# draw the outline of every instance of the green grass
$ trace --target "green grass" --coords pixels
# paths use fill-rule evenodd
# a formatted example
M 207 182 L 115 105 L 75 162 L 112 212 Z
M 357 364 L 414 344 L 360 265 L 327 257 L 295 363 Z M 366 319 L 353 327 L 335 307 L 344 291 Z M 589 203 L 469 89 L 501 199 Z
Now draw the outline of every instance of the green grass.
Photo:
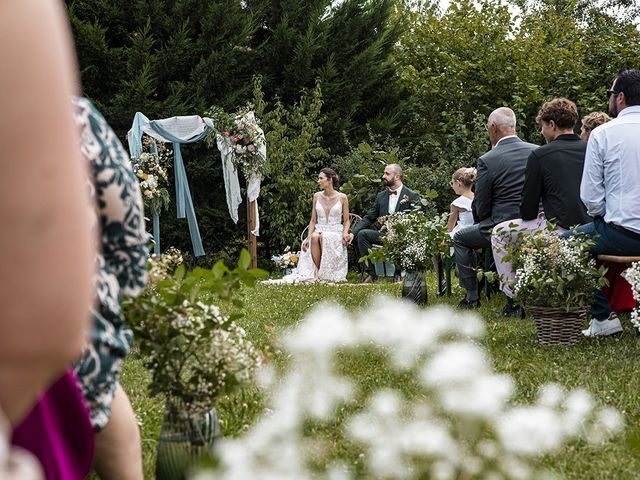
M 504 296 L 496 295 L 489 301 L 484 299 L 479 312 L 486 321 L 486 335 L 482 342 L 492 356 L 495 370 L 512 375 L 517 385 L 516 401 L 532 401 L 541 385 L 548 382 L 557 382 L 569 388 L 585 388 L 601 403 L 615 407 L 624 415 L 627 426 L 625 433 L 597 449 L 582 442 L 574 442 L 559 454 L 545 459 L 545 464 L 562 477 L 569 479 L 631 479 L 640 477 L 640 379 L 636 372 L 640 371 L 640 359 L 637 346 L 638 341 L 628 321 L 624 323 L 625 333 L 616 337 L 597 340 L 582 340 L 578 345 L 569 347 L 544 347 L 537 344 L 533 322 L 529 319 L 496 320 L 495 316 L 504 303 Z M 278 338 L 283 331 L 299 322 L 312 307 L 325 300 L 332 300 L 353 311 L 367 306 L 377 296 L 383 294 L 399 297 L 400 285 L 383 282 L 370 286 L 348 284 L 339 286 L 317 285 L 258 286 L 246 291 L 243 323 L 253 341 L 277 366 L 283 366 L 287 361 L 278 344 Z M 145 478 L 154 478 L 155 449 L 162 418 L 163 400 L 150 398 L 145 390 L 149 376 L 135 354 L 127 361 L 121 380 L 141 421 Z M 223 423 L 223 434 L 233 436 L 247 428 L 264 406 L 259 392 L 252 387 L 232 397 L 221 399 L 217 407 Z M 379 359 L 374 355 L 365 354 L 349 360 L 348 365 L 366 390 L 388 384 L 399 387 L 403 380 L 375 367 Z M 442 298 L 430 295 L 430 304 L 440 303 L 457 304 L 462 295 L 454 293 L 451 297 Z M 350 458 L 348 445 L 338 445 L 336 455 Z M 401 388 L 410 396 L 413 386 L 404 383 Z M 429 292 L 435 292 L 435 279 L 430 277 Z M 328 438 L 337 441 L 341 438 Z

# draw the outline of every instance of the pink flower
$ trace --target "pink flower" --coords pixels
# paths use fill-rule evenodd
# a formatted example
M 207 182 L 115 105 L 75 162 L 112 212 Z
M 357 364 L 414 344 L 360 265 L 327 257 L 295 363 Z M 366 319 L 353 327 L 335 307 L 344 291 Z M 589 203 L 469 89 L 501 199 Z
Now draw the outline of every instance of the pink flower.
M 249 152 L 253 152 L 255 150 L 255 146 L 253 144 L 249 144 L 247 147 L 247 149 Z

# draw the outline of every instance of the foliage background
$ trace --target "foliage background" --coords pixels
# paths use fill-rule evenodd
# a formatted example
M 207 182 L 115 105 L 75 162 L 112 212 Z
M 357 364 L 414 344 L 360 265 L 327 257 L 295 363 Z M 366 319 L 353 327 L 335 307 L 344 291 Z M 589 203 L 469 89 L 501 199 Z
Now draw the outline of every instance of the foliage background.
M 489 146 L 484 127 L 487 114 L 497 106 L 508 105 L 516 111 L 520 135 L 528 141 L 542 142 L 533 118 L 544 100 L 563 95 L 575 101 L 583 113 L 606 109 L 604 93 L 621 66 L 639 68 L 640 33 L 637 26 L 640 7 L 632 0 L 507 0 L 454 0 L 443 13 L 438 1 L 380 0 L 211 0 L 66 0 L 77 48 L 84 92 L 100 109 L 123 141 L 137 110 L 152 118 L 203 113 L 212 104 L 231 111 L 253 100 L 266 133 L 272 174 L 263 184 L 259 254 L 261 263 L 294 242 L 308 220 L 316 173 L 322 166 L 333 166 L 347 183 L 354 213 L 365 213 L 373 189 L 380 188 L 381 160 L 391 153 L 406 167 L 405 184 L 430 196 L 433 213 L 446 211 L 453 195 L 447 184 L 455 168 L 473 165 Z M 243 203 L 239 225 L 231 223 L 226 207 L 218 152 L 201 145 L 184 147 L 183 155 L 207 256 L 199 264 L 236 257 L 246 235 Z M 174 245 L 187 252 L 191 249 L 186 224 L 170 210 L 161 217 L 163 247 Z M 520 18 L 510 16 L 509 6 L 519 8 Z

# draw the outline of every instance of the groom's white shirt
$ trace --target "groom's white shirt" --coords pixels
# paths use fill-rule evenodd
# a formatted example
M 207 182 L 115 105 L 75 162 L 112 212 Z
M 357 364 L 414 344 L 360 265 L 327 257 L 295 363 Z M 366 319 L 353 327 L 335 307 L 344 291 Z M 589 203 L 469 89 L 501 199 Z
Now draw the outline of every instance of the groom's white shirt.
M 401 191 L 403 187 L 403 185 L 401 182 L 400 186 L 394 190 L 398 193 L 394 195 L 389 195 L 389 200 L 388 209 L 389 213 L 394 213 L 400 196 Z

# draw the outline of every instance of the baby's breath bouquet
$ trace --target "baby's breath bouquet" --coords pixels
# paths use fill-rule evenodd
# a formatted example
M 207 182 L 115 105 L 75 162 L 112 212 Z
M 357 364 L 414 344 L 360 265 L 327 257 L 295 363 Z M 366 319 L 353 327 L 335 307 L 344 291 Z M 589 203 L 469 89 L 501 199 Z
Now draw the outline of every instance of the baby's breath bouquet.
M 432 263 L 432 256 L 441 253 L 448 255 L 450 238 L 446 231 L 447 214 L 439 215 L 432 217 L 418 210 L 405 213 L 396 213 L 386 216 L 381 230 L 382 236 L 382 248 L 372 250 L 372 254 L 365 258 L 375 261 L 381 256 L 408 271 L 425 271 Z
M 630 283 L 632 290 L 634 298 L 639 305 L 640 303 L 640 262 L 634 262 L 624 273 L 625 279 Z M 636 307 L 631 313 L 631 321 L 634 326 L 640 331 L 640 309 Z
M 561 238 L 557 232 L 552 229 L 546 229 L 532 234 L 523 234 L 522 244 L 505 258 L 512 258 L 516 274 L 514 289 L 515 300 L 520 304 L 571 309 L 585 308 L 593 302 L 593 291 L 597 288 L 606 285 L 606 267 L 598 268 L 594 259 L 590 254 L 590 250 L 593 245 L 593 240 L 574 232 L 568 239 Z
M 237 288 L 242 284 L 252 284 L 257 277 L 264 276 L 261 271 L 247 270 L 248 253 L 244 250 L 238 268 L 230 271 L 221 261 L 211 270 L 197 268 L 188 272 L 181 264 L 181 255 L 175 249 L 166 254 L 150 259 L 150 282 L 142 296 L 129 300 L 126 305 L 127 313 L 146 366 L 151 371 L 152 379 L 149 388 L 152 395 L 162 393 L 172 400 L 180 400 L 189 412 L 202 412 L 212 407 L 216 398 L 231 391 L 251 379 L 255 369 L 261 365 L 262 355 L 246 337 L 246 333 L 234 318 L 224 315 L 214 302 L 239 302 Z

